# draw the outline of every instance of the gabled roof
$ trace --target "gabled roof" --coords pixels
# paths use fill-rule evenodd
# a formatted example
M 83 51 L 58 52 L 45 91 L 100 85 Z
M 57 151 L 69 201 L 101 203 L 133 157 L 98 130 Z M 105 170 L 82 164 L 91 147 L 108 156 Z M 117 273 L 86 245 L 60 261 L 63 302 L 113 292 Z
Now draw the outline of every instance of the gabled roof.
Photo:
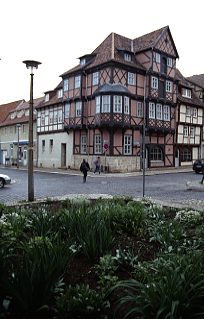
M 182 87 L 191 89 L 192 95 L 191 99 L 184 97 L 179 91 L 178 94 L 178 101 L 179 101 L 188 105 L 192 105 L 199 106 L 203 108 L 204 108 L 204 104 L 196 95 L 193 88 L 192 83 L 189 82 L 181 73 L 177 68 L 176 71 L 175 78 L 179 81 L 179 85 L 182 89 Z
M 16 107 L 21 105 L 21 104 L 26 101 L 22 99 L 23 100 L 20 100 L 12 102 L 5 104 L 0 105 L 0 123 L 2 123 L 6 118 L 11 110 L 15 109 Z
M 189 81 L 198 86 L 202 88 L 204 88 L 204 74 L 199 74 L 201 75 L 194 75 L 186 78 L 189 80 Z
M 24 123 L 29 121 L 29 116 L 26 116 L 24 113 L 21 117 L 15 116 L 12 120 L 11 115 L 12 113 L 17 112 L 15 113 L 29 109 L 30 104 L 24 100 L 21 100 L 23 101 L 15 106 L 16 107 L 11 108 L 10 112 L 9 112 L 4 120 L 0 124 L 1 127 L 4 126 L 12 125 L 20 123 Z M 44 97 L 40 97 L 33 100 L 33 104 L 34 110 L 44 99 Z M 35 120 L 35 115 L 34 118 Z
M 136 53 L 150 49 L 155 48 L 160 40 L 165 34 L 165 32 L 169 36 L 175 52 L 177 58 L 179 57 L 178 54 L 177 50 L 175 45 L 170 31 L 169 26 L 166 26 L 162 28 L 149 33 L 135 39 L 134 40 L 134 50 Z

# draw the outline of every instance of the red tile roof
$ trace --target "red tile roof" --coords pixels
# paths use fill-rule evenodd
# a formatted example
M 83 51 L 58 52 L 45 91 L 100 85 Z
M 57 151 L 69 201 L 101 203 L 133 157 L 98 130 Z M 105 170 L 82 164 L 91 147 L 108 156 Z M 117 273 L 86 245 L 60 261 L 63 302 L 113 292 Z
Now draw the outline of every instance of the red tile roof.
M 11 110 L 15 109 L 17 106 L 24 102 L 24 100 L 18 100 L 20 101 L 16 101 L 5 104 L 0 105 L 0 123 L 2 123 L 6 118 Z

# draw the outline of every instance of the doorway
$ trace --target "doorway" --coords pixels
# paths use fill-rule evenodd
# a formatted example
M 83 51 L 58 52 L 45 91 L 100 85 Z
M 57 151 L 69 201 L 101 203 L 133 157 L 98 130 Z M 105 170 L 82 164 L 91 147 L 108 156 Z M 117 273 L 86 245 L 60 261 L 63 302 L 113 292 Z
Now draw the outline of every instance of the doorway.
M 66 167 L 66 143 L 61 143 L 61 168 Z

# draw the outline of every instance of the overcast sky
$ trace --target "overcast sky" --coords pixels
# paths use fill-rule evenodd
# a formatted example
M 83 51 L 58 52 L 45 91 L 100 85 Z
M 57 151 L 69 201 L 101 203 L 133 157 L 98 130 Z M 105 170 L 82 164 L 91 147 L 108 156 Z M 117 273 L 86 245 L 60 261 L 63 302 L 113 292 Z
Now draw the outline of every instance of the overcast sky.
M 71 68 L 78 64 L 78 57 L 91 53 L 110 33 L 114 32 L 132 39 L 163 27 L 169 25 L 179 56 L 177 66 L 184 76 L 204 73 L 204 44 L 203 35 L 204 25 L 203 21 L 204 9 L 204 0 L 171 0 L 167 1 L 163 0 L 59 0 L 7 0 L 0 3 L 0 11 L 0 104 L 6 103 L 21 99 L 29 100 L 30 78 L 29 71 L 21 61 L 26 60 L 36 60 L 42 63 L 35 72 L 34 81 L 34 98 L 42 96 L 44 92 L 55 88 L 60 81 L 60 75 Z

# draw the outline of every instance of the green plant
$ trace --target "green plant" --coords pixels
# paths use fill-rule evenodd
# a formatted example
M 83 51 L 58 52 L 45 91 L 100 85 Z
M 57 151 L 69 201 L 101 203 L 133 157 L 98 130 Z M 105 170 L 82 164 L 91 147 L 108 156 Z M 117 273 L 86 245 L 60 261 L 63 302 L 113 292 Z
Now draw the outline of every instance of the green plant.
M 152 270 L 145 283 L 134 280 L 130 280 L 122 282 L 116 285 L 115 289 L 119 288 L 123 290 L 123 296 L 119 298 L 119 310 L 126 305 L 128 305 L 128 307 L 124 318 L 141 317 L 141 318 L 174 319 L 178 319 L 183 318 L 188 319 L 197 318 L 201 319 L 204 315 L 204 309 L 203 305 L 204 297 L 204 281 L 203 266 L 204 254 L 191 254 L 193 255 L 182 256 L 174 256 L 170 259 L 160 258 L 151 266 L 153 266 Z
M 36 313 L 42 309 L 49 308 L 52 301 L 54 290 L 59 281 L 63 275 L 66 267 L 70 259 L 70 251 L 67 247 L 67 245 L 58 238 L 51 241 L 50 238 L 36 237 L 25 243 L 21 243 L 18 249 L 18 253 L 9 260 L 12 265 L 12 271 L 9 277 L 2 280 L 2 286 L 11 300 L 12 309 L 15 309 L 19 312 L 26 318 L 36 318 L 37 314 Z
M 76 285 L 76 287 L 69 286 L 60 297 L 57 297 L 56 304 L 58 314 L 64 318 L 76 319 L 89 318 L 102 318 L 102 314 L 105 310 L 109 308 L 109 302 L 104 299 L 104 295 L 94 290 L 90 289 L 89 285 L 80 284 L 82 285 Z

